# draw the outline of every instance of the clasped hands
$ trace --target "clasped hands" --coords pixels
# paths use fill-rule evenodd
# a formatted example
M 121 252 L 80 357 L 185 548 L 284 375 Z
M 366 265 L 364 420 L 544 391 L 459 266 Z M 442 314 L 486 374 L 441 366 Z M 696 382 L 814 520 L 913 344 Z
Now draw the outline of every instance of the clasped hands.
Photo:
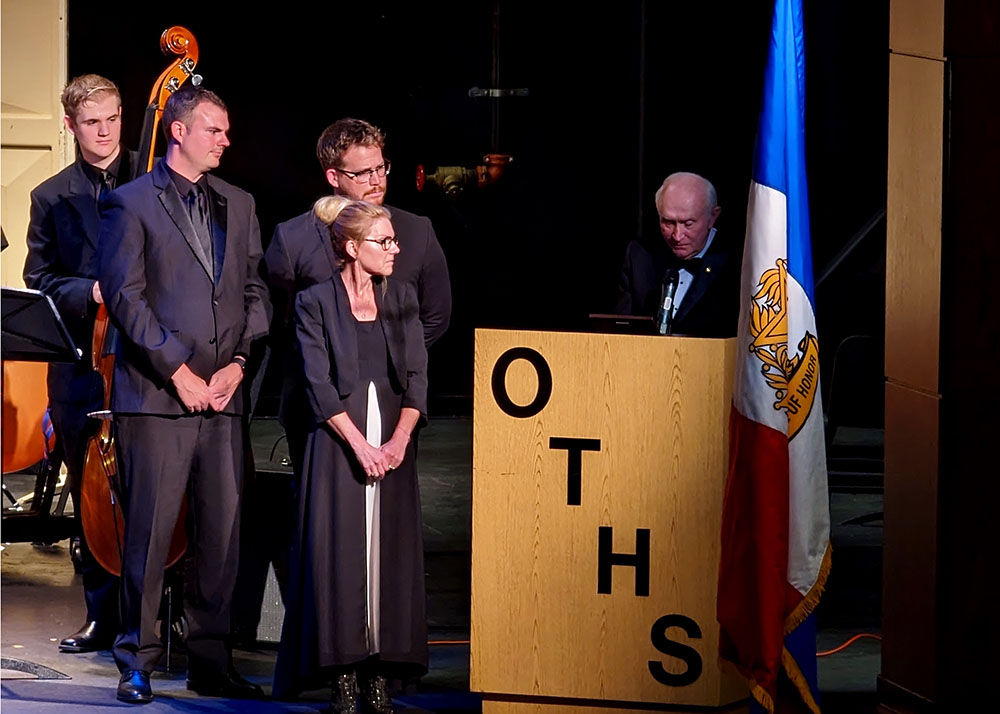
M 374 447 L 364 440 L 360 440 L 358 444 L 353 446 L 355 453 L 367 476 L 375 480 L 381 480 L 391 471 L 401 464 L 405 455 L 405 450 L 409 440 L 409 436 L 397 430 L 389 440 L 380 447 Z
M 194 413 L 211 410 L 220 413 L 227 407 L 243 378 L 243 370 L 239 364 L 233 362 L 214 373 L 207 383 L 182 363 L 171 377 L 171 381 L 180 399 L 188 411 Z

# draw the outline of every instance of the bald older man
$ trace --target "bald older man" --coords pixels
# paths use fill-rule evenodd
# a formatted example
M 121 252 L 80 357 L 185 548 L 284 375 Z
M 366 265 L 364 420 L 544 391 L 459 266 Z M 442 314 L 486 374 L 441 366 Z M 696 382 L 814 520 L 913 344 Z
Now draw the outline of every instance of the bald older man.
M 714 186 L 706 179 L 695 174 L 682 172 L 669 175 L 655 194 L 661 236 L 650 240 L 632 240 L 627 247 L 618 287 L 617 314 L 657 317 L 664 278 L 668 270 L 676 270 L 678 277 L 672 324 L 672 334 L 705 337 L 730 337 L 736 335 L 739 309 L 740 256 L 718 236 L 714 225 L 721 210 Z

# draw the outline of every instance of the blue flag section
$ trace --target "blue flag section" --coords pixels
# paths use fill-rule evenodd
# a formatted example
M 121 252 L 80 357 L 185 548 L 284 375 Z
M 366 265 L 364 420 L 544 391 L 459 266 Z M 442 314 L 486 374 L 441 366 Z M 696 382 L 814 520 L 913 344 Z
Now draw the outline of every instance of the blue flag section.
M 813 277 L 805 148 L 805 57 L 802 0 L 776 0 L 773 15 L 769 53 L 765 74 L 761 114 L 755 146 L 754 180 L 783 194 L 786 198 L 788 272 L 799 284 L 811 304 L 815 302 Z M 819 700 L 816 659 L 815 614 L 811 613 L 803 622 L 786 634 L 784 672 L 800 688 L 807 684 L 818 712 Z M 781 712 L 781 694 L 775 701 L 775 712 Z
M 787 197 L 788 272 L 799 282 L 810 301 L 814 300 L 805 153 L 805 68 L 803 23 L 801 0 L 776 0 L 773 17 L 768 61 L 765 72 L 762 107 L 755 148 L 753 178 L 757 183 L 775 189 Z

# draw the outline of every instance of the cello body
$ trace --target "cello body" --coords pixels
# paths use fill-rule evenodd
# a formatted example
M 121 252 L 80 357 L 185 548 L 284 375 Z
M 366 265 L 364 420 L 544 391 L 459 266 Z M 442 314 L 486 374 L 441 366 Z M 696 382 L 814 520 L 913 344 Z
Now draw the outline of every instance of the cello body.
M 47 394 L 47 363 L 41 362 L 4 361 L 3 366 L 2 444 L 2 472 L 9 473 L 27 468 L 43 459 L 45 446 L 42 425 L 48 401 Z

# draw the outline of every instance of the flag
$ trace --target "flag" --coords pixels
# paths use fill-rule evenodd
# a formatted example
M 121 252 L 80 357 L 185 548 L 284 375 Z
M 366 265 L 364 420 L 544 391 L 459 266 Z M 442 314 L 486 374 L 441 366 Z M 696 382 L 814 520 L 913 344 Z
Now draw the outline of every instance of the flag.
M 720 654 L 749 678 L 754 700 L 769 712 L 779 711 L 778 682 L 785 677 L 805 705 L 818 714 L 814 615 L 830 566 L 829 517 L 823 417 L 819 386 L 819 358 L 815 321 L 804 138 L 804 48 L 801 0 L 776 0 L 748 203 L 746 240 L 744 249 L 737 362 L 730 425 L 729 471 L 724 505 L 717 613 L 721 628 Z

